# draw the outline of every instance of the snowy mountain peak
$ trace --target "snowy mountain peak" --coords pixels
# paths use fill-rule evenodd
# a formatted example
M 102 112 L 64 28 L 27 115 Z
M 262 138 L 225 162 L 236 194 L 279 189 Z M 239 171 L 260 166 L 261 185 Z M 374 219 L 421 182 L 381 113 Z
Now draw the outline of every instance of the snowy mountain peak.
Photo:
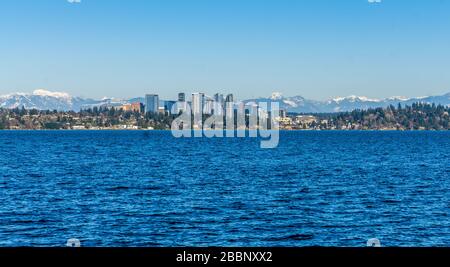
M 72 97 L 67 93 L 63 92 L 54 92 L 43 89 L 38 89 L 33 91 L 33 95 L 36 96 L 52 97 L 57 98 L 64 98 L 68 99 Z
M 98 101 L 73 97 L 70 94 L 62 92 L 56 92 L 50 91 L 43 89 L 38 89 L 30 93 L 16 93 L 0 96 L 0 108 L 19 108 L 23 107 L 27 109 L 52 110 L 73 110 L 77 111 L 86 104 L 98 103 Z
M 283 99 L 282 93 L 278 92 L 273 92 L 270 99 L 273 100 L 279 100 Z
M 393 97 L 382 99 L 377 99 L 361 96 L 352 95 L 345 97 L 340 97 L 324 101 L 319 101 L 307 99 L 300 96 L 288 97 L 284 97 L 279 93 L 274 93 L 271 98 L 262 98 L 247 100 L 243 102 L 247 102 L 276 101 L 280 103 L 280 108 L 290 112 L 303 113 L 327 113 L 351 111 L 357 109 L 366 109 L 382 107 L 386 107 L 390 105 L 396 105 L 400 103 L 403 105 L 411 105 L 418 102 L 432 103 L 450 106 L 450 93 L 442 96 L 432 96 L 420 98 L 420 97 L 411 98 L 395 96 Z
M 380 100 L 361 96 L 355 96 L 341 97 L 326 101 L 319 101 L 307 99 L 300 96 L 284 97 L 280 92 L 274 92 L 270 98 L 261 98 L 244 100 L 245 103 L 276 102 L 280 103 L 280 108 L 290 112 L 305 113 L 321 113 L 351 111 L 357 109 L 365 109 L 382 107 L 386 107 L 390 105 L 396 105 L 400 103 L 403 105 L 410 105 L 417 102 L 432 103 L 450 106 L 450 93 L 438 96 L 408 98 L 404 97 L 392 97 Z M 0 108 L 19 108 L 24 107 L 27 109 L 52 110 L 69 110 L 78 111 L 81 109 L 98 106 L 119 106 L 125 103 L 129 103 L 138 101 L 143 102 L 142 97 L 134 98 L 125 100 L 112 98 L 106 98 L 99 100 L 77 97 L 73 97 L 68 93 L 44 90 L 45 89 L 38 89 L 31 93 L 14 93 L 0 96 Z
M 406 101 L 410 99 L 410 98 L 402 96 L 393 96 L 388 98 L 385 100 L 394 101 Z
M 379 102 L 382 100 L 376 99 L 372 99 L 364 96 L 360 96 L 352 95 L 351 96 L 343 97 L 338 97 L 331 100 L 334 102 L 335 102 L 339 103 L 344 101 L 355 102 Z

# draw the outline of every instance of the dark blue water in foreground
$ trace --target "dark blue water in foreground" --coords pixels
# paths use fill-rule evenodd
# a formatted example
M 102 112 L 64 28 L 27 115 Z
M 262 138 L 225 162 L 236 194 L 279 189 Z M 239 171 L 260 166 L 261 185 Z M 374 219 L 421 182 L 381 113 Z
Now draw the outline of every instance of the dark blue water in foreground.
M 259 148 L 259 139 L 174 139 L 169 132 L 137 132 L 123 131 L 101 132 L 53 131 L 35 132 L 1 131 L 0 139 L 0 246 L 64 246 L 67 239 L 73 237 L 79 238 L 85 246 L 364 246 L 368 238 L 378 237 L 384 246 L 450 246 L 450 132 L 282 132 L 279 148 L 264 150 Z

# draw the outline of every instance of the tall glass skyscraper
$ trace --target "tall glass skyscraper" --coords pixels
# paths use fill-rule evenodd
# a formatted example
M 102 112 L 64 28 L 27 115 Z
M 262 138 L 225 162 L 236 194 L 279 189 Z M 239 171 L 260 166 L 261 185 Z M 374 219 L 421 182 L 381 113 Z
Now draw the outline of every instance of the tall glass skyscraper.
M 173 107 L 175 106 L 177 102 L 175 101 L 164 101 L 164 107 L 165 111 L 169 114 L 176 114 L 177 112 L 177 110 Z
M 225 114 L 227 118 L 227 120 L 231 118 L 234 118 L 234 98 L 233 94 L 229 94 L 226 96 L 225 105 Z M 228 124 L 226 125 L 230 125 L 230 126 L 232 125 Z
M 186 101 L 185 97 L 185 93 L 179 93 L 178 96 L 178 101 L 181 102 L 185 102 Z
M 226 100 L 224 101 L 228 102 L 232 102 L 230 103 L 234 102 L 234 98 L 233 94 L 229 94 L 226 96 Z
M 223 94 L 216 93 L 214 96 L 214 101 L 215 101 L 213 109 L 214 114 L 217 115 L 223 115 L 224 108 L 224 98 Z
M 145 112 L 147 113 L 149 112 L 156 113 L 158 112 L 159 104 L 159 96 L 155 94 L 147 94 L 145 97 Z
M 223 103 L 224 102 L 224 98 L 223 94 L 216 93 L 214 96 L 214 101 L 219 103 Z
M 214 99 L 207 97 L 205 97 L 205 102 L 204 106 L 203 111 L 204 114 L 211 115 L 214 109 Z
M 193 93 L 192 96 L 192 112 L 194 115 L 197 114 L 203 114 L 203 110 L 205 103 L 205 97 L 204 93 Z

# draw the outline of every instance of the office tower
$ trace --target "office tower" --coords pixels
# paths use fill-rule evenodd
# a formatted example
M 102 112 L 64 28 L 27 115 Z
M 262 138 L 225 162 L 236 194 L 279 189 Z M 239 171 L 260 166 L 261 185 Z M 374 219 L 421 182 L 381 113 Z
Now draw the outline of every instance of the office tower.
M 159 96 L 154 94 L 147 94 L 145 97 L 145 112 L 148 113 L 148 112 L 157 113 L 159 108 Z
M 216 93 L 214 96 L 214 100 L 213 113 L 216 115 L 223 115 L 224 107 L 224 99 L 223 94 Z
M 164 101 L 164 110 L 170 115 L 175 113 L 173 112 L 177 113 L 177 111 L 176 110 L 172 110 L 174 106 L 176 103 L 176 101 Z
M 179 93 L 178 96 L 178 101 L 175 105 L 174 110 L 170 110 L 176 113 L 172 113 L 174 114 L 178 114 L 178 113 L 186 111 L 188 107 L 188 102 L 186 101 L 186 97 L 185 93 Z
M 234 117 L 234 99 L 233 94 L 229 94 L 226 96 L 225 103 L 225 115 L 228 117 Z
M 186 101 L 185 94 L 186 93 L 179 93 L 178 96 L 178 101 L 181 102 L 185 102 Z
M 211 115 L 214 109 L 214 103 L 215 103 L 213 99 L 211 98 L 206 98 L 205 103 L 205 105 L 203 110 L 204 112 L 202 113 L 209 115 Z
M 202 93 L 193 93 L 192 96 L 192 113 L 195 115 L 199 115 L 203 114 L 203 110 L 205 103 L 205 95 Z
M 220 103 L 224 102 L 224 99 L 223 94 L 216 93 L 214 96 L 214 101 Z
M 234 99 L 233 94 L 228 94 L 226 97 L 225 103 L 226 102 L 228 102 L 233 103 L 234 101 Z

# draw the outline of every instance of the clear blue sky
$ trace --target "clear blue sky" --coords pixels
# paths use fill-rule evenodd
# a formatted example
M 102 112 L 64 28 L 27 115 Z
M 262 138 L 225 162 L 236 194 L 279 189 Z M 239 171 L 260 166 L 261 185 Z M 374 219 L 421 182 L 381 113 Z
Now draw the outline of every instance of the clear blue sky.
M 370 3 L 366 0 L 315 0 L 305 1 L 272 0 L 84 0 L 80 3 L 70 3 L 66 0 L 2 0 L 0 6 L 0 94 L 17 91 L 28 92 L 40 88 L 96 98 L 105 96 L 124 97 L 140 96 L 146 93 L 159 93 L 162 98 L 174 98 L 177 92 L 202 91 L 212 95 L 215 91 L 235 93 L 239 99 L 269 95 L 275 90 L 287 95 L 301 95 L 308 98 L 319 99 L 353 94 L 374 97 L 383 97 L 395 95 L 418 96 L 450 92 L 450 0 L 384 0 L 380 3 Z

